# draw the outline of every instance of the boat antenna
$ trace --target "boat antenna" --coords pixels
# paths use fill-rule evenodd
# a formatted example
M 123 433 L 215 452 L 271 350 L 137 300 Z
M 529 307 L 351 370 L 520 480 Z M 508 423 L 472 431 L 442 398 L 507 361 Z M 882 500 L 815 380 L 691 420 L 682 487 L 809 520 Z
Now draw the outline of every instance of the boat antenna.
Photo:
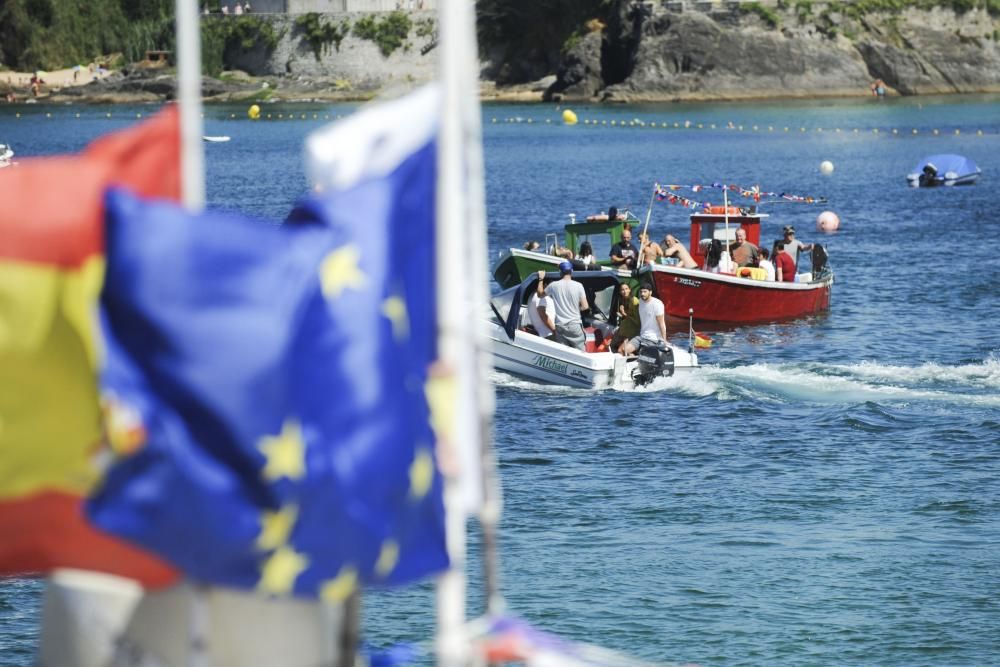
M 688 352 L 691 353 L 693 352 L 693 341 L 694 337 L 693 320 L 693 308 L 689 308 L 689 345 Z
M 731 258 L 729 254 L 730 243 L 729 226 L 728 186 L 724 184 L 723 188 L 724 206 L 723 205 L 724 213 L 725 239 L 726 239 L 725 249 L 723 251 L 728 260 L 727 265 L 731 269 Z
M 640 238 L 645 237 L 647 232 L 657 188 L 654 185 L 647 211 L 645 222 L 642 234 Z M 640 243 L 640 256 L 637 260 L 637 265 L 636 270 L 638 270 L 638 263 L 641 259 L 643 251 L 643 248 L 646 243 Z

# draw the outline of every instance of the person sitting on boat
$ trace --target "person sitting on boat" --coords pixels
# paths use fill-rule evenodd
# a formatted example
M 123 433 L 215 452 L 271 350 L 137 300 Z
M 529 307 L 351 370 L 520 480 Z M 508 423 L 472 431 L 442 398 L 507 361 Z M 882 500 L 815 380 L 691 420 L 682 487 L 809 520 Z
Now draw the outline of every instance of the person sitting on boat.
M 635 269 L 638 256 L 638 250 L 635 245 L 631 242 L 632 234 L 630 229 L 627 228 L 622 231 L 621 241 L 612 246 L 610 253 L 611 264 L 616 268 Z
M 662 254 L 664 258 L 674 258 L 678 260 L 678 264 L 683 268 L 694 269 L 699 267 L 684 245 L 672 235 L 667 234 L 664 238 L 662 250 Z
M 733 273 L 734 267 L 732 260 L 727 250 L 723 250 L 723 246 L 721 240 L 717 239 L 712 239 L 706 256 L 706 261 L 704 270 L 714 273 Z
M 545 294 L 545 270 L 539 270 L 536 290 L 532 295 L 527 305 L 527 313 L 529 322 L 537 335 L 548 340 L 555 340 L 555 325 L 550 313 L 551 305 L 550 299 Z
M 627 356 L 634 355 L 642 343 L 650 343 L 655 345 L 666 344 L 665 308 L 661 300 L 652 296 L 652 287 L 650 283 L 645 282 L 640 285 L 639 292 L 640 303 L 638 307 L 640 319 L 640 330 L 639 335 L 632 338 L 623 346 L 623 353 Z
M 795 263 L 788 251 L 786 245 L 782 240 L 776 243 L 776 252 L 774 260 L 777 281 L 794 282 L 796 271 Z
M 759 256 L 759 249 L 754 244 L 747 242 L 747 235 L 746 230 L 742 227 L 738 227 L 735 233 L 736 240 L 730 244 L 729 249 L 732 259 L 738 267 L 754 267 L 758 266 Z
M 655 264 L 663 255 L 663 251 L 660 245 L 654 241 L 650 241 L 647 233 L 643 232 L 640 235 L 640 252 L 641 264 L 642 266 Z
M 582 321 L 582 313 L 589 313 L 589 305 L 583 285 L 572 278 L 573 266 L 569 260 L 559 263 L 561 278 L 553 282 L 544 289 L 545 293 L 551 303 L 550 307 L 554 315 L 556 341 L 583 351 L 586 349 L 586 337 Z
M 618 317 L 618 327 L 611 340 L 610 347 L 612 351 L 624 354 L 623 347 L 630 339 L 638 335 L 640 330 L 640 321 L 638 309 L 640 303 L 638 298 L 632 294 L 631 286 L 624 282 L 619 284 L 619 301 L 617 313 Z
M 770 254 L 766 248 L 759 248 L 760 260 L 759 258 L 758 266 L 766 271 L 766 280 L 771 281 L 775 281 L 776 277 L 775 267 L 769 258 Z
M 810 252 L 813 248 L 813 244 L 805 243 L 795 238 L 795 230 L 793 225 L 786 225 L 783 229 L 783 238 L 780 242 L 784 244 L 785 250 L 789 255 L 793 261 L 797 270 L 798 260 L 801 252 Z M 774 254 L 776 260 L 777 251 L 776 249 L 779 242 L 775 242 L 775 250 Z
M 586 269 L 596 268 L 596 260 L 593 254 L 592 244 L 588 241 L 583 241 L 580 246 L 580 251 L 576 260 L 578 262 Z
M 533 252 L 538 251 L 540 247 L 540 243 L 535 240 L 528 240 L 523 246 L 524 250 Z

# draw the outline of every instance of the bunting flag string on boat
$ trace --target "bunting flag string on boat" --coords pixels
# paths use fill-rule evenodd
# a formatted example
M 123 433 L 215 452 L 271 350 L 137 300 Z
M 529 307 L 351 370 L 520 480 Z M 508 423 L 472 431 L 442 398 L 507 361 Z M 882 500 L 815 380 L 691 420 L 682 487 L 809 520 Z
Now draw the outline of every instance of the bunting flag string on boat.
M 822 197 L 805 196 L 782 192 L 763 191 L 758 184 L 749 188 L 733 184 L 718 183 L 685 185 L 679 184 L 665 184 L 655 183 L 655 196 L 658 201 L 666 201 L 672 204 L 678 204 L 693 210 L 701 208 L 706 209 L 714 205 L 710 202 L 691 199 L 676 193 L 682 190 L 698 193 L 708 190 L 727 190 L 748 199 L 752 199 L 755 203 L 760 203 L 763 198 L 803 203 L 820 203 L 826 200 Z

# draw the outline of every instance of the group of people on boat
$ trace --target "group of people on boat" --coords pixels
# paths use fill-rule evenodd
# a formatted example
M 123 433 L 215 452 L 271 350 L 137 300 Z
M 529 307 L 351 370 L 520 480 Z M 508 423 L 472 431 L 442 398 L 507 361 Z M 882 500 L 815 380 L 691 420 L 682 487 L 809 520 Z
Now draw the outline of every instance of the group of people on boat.
M 568 259 L 559 264 L 560 278 L 546 283 L 544 270 L 539 270 L 537 287 L 527 303 L 528 320 L 536 335 L 586 352 L 586 333 L 583 320 L 589 315 L 590 306 L 583 285 L 573 279 L 573 265 Z M 654 296 L 651 282 L 644 282 L 640 285 L 638 298 L 632 295 L 630 284 L 624 283 L 619 284 L 618 328 L 601 322 L 595 328 L 598 349 L 604 349 L 604 341 L 610 340 L 610 350 L 626 356 L 634 355 L 642 344 L 666 345 L 666 328 L 664 303 Z

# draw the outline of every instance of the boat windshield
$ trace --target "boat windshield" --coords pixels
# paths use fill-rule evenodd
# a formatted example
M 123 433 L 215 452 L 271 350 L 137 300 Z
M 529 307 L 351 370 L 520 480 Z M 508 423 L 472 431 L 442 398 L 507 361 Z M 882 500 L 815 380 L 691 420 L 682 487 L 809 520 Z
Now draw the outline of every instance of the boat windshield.
M 599 260 L 609 258 L 612 245 L 610 233 L 606 232 L 580 235 L 577 238 L 578 244 L 577 251 L 579 251 L 579 247 L 584 242 L 589 242 L 592 248 L 594 257 Z
M 500 318 L 500 324 L 502 325 L 507 322 L 510 311 L 513 305 L 514 299 L 519 291 L 517 287 L 504 291 L 492 297 L 490 301 L 494 316 Z
M 612 284 L 605 288 L 594 292 L 590 300 L 593 305 L 595 317 L 604 321 L 608 321 L 612 308 L 612 302 L 616 292 L 617 284 Z

